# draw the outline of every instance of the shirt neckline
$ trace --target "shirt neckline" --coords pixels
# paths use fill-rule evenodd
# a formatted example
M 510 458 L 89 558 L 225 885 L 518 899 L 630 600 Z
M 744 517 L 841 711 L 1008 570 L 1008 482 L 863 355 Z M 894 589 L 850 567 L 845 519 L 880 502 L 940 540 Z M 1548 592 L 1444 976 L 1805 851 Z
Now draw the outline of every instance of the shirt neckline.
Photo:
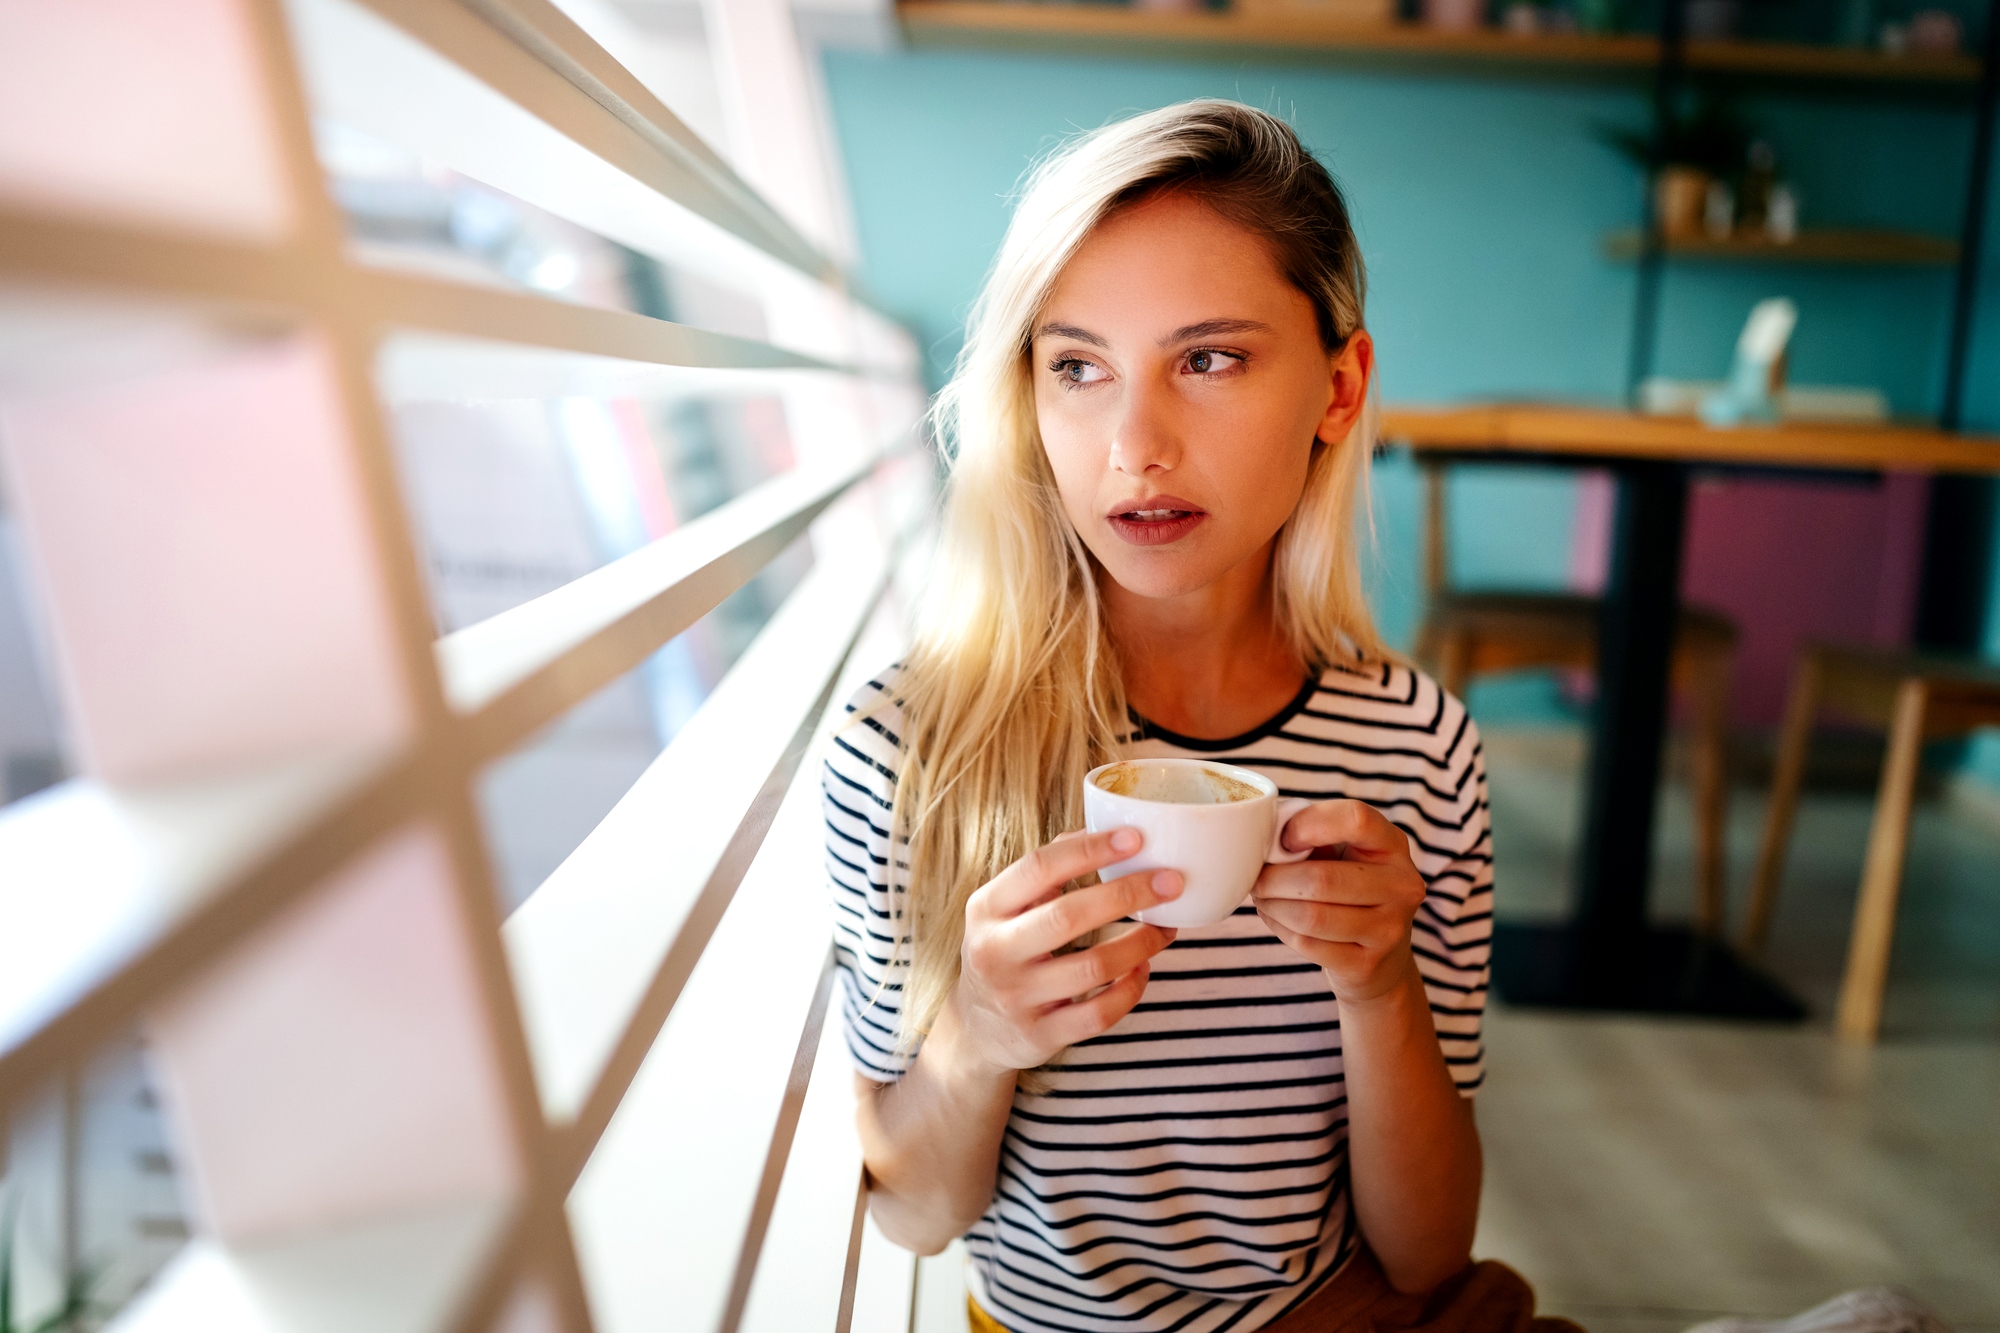
M 1167 729 L 1149 720 L 1135 710 L 1127 709 L 1137 728 L 1133 740 L 1159 740 L 1180 748 L 1201 752 L 1216 753 L 1238 749 L 1279 732 L 1283 725 L 1301 712 L 1321 686 L 1321 675 L 1316 673 L 1309 676 L 1295 696 L 1278 712 L 1254 728 L 1234 736 L 1217 739 L 1189 737 Z

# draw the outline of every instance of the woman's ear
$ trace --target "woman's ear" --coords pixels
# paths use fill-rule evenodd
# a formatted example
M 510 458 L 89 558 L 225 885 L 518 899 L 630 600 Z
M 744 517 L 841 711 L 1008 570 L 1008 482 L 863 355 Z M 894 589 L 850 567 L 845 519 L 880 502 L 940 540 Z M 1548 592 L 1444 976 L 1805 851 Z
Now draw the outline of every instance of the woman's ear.
M 1329 357 L 1329 402 L 1316 435 L 1321 442 L 1336 444 L 1345 440 L 1365 408 L 1374 366 L 1372 339 L 1365 329 L 1356 329 L 1341 348 Z

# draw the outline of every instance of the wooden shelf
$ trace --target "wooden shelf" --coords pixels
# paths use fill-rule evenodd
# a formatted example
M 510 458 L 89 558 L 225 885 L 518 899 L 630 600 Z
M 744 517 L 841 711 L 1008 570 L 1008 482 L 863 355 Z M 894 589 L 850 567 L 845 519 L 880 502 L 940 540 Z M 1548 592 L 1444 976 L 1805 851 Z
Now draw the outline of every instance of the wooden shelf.
M 1705 260 L 1870 265 L 1953 265 L 1958 261 L 1959 247 L 1955 240 L 1927 235 L 1868 229 L 1818 229 L 1801 231 L 1792 241 L 1780 243 L 1759 235 L 1743 234 L 1721 239 L 1703 236 L 1666 239 L 1664 250 L 1669 257 Z M 1637 228 L 1610 233 L 1602 243 L 1606 256 L 1619 260 L 1633 260 L 1641 253 L 1643 238 Z
M 1658 42 L 1650 36 L 1569 34 L 1515 35 L 1496 29 L 1448 33 L 1409 23 L 1363 24 L 1317 17 L 1216 12 L 1166 13 L 1100 4 L 1024 3 L 1019 0 L 898 0 L 896 8 L 904 33 L 913 45 L 1102 55 L 1118 54 L 1240 58 L 1248 52 L 1295 60 L 1355 59 L 1555 67 L 1580 71 L 1641 72 L 1658 60 Z M 1686 46 L 1689 67 L 1716 72 L 1804 79 L 1969 88 L 1979 79 L 1980 61 L 1971 57 L 1890 57 L 1872 51 L 1777 42 L 1693 41 Z
M 1647 416 L 1625 411 L 1547 403 L 1445 405 L 1394 404 L 1385 409 L 1380 434 L 1385 441 L 1405 443 L 1421 454 L 1481 456 L 1520 454 L 1597 463 L 1626 459 L 1652 459 L 1735 466 L 2000 475 L 2000 437 L 1972 435 L 1905 423 L 1857 424 L 1792 423 L 1713 428 L 1692 417 Z

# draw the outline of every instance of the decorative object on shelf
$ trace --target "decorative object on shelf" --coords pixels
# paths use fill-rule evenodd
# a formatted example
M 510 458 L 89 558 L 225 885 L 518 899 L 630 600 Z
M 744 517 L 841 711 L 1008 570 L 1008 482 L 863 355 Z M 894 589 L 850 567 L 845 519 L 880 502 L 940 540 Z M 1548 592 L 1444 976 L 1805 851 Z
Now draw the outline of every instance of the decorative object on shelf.
M 1432 28 L 1444 31 L 1461 32 L 1477 30 L 1486 24 L 1486 0 L 1423 0 L 1421 10 L 1424 23 Z
M 1672 240 L 1704 235 L 1710 182 L 1732 180 L 1743 168 L 1750 136 L 1730 105 L 1713 95 L 1700 97 L 1689 109 L 1673 116 L 1653 133 L 1601 126 L 1599 135 L 1644 170 L 1658 165 L 1651 192 L 1661 232 Z M 1746 190 L 1740 184 L 1734 188 L 1740 210 Z
M 1705 227 L 1707 203 L 1712 179 L 1708 171 L 1696 166 L 1674 164 L 1663 167 L 1657 175 L 1654 186 L 1654 204 L 1661 232 L 1667 237 L 1676 239 L 1702 235 Z
M 1958 16 L 1944 9 L 1930 8 L 1913 14 L 1907 25 L 1907 51 L 1911 54 L 1933 57 L 1958 55 L 1963 45 L 1963 26 Z
M 1765 234 L 1771 241 L 1781 244 L 1791 244 L 1797 239 L 1799 222 L 1799 203 L 1797 193 L 1789 183 L 1780 181 L 1771 188 L 1767 199 L 1764 227 Z
M 1772 192 L 1778 181 L 1778 166 L 1775 150 L 1767 140 L 1758 139 L 1750 143 L 1746 151 L 1737 190 L 1737 222 L 1745 231 L 1754 232 L 1764 229 Z
M 1699 415 L 1710 426 L 1726 426 L 1752 422 L 1774 422 L 1780 418 L 1778 394 L 1784 385 L 1787 346 L 1797 324 L 1797 306 L 1788 298 L 1776 297 L 1761 301 L 1752 309 L 1737 343 L 1730 377 L 1726 387 L 1701 399 Z
M 1512 0 L 1502 9 L 1501 26 L 1508 33 L 1518 36 L 1573 34 L 1578 30 L 1577 16 L 1569 10 L 1551 5 L 1533 3 L 1529 0 Z
M 1686 33 L 1689 38 L 1701 40 L 1726 40 L 1736 36 L 1741 13 L 1740 0 L 1685 0 L 1685 15 Z
M 1246 15 L 1295 17 L 1308 16 L 1338 23 L 1351 23 L 1359 25 L 1386 25 L 1396 21 L 1396 0 L 1232 0 L 1231 8 Z
M 1735 225 L 1735 191 L 1727 180 L 1711 179 L 1708 184 L 1703 213 L 1702 230 L 1710 239 L 1725 240 L 1733 233 Z

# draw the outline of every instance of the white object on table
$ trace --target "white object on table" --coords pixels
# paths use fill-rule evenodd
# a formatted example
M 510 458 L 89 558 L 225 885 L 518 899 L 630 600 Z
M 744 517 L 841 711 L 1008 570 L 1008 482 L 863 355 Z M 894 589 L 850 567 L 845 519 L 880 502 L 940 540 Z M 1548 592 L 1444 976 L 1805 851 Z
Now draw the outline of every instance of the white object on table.
M 1779 420 L 1789 422 L 1816 422 L 1830 424 L 1880 424 L 1889 420 L 1889 405 L 1885 394 L 1877 388 L 1860 386 L 1792 385 L 1779 389 L 1775 395 Z M 1684 381 L 1655 376 L 1643 382 L 1639 394 L 1639 411 L 1652 416 L 1688 416 L 1697 414 L 1703 399 L 1726 390 L 1725 381 Z

